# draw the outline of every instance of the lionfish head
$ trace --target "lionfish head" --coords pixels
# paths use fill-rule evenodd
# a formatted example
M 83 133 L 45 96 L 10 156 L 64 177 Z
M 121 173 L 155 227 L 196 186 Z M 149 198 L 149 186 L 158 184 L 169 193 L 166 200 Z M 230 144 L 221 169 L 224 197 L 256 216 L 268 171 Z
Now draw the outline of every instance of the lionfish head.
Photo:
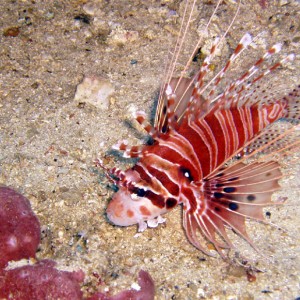
M 119 182 L 119 190 L 114 195 L 112 199 L 108 205 L 106 213 L 109 221 L 118 226 L 128 226 L 138 224 L 139 226 L 139 231 L 143 231 L 147 226 L 152 227 L 156 227 L 158 224 L 163 222 L 163 219 L 159 216 L 164 213 L 163 209 L 158 206 L 153 204 L 146 196 L 151 191 L 146 187 L 141 187 L 141 181 L 138 173 L 132 170 L 125 171 L 125 177 Z

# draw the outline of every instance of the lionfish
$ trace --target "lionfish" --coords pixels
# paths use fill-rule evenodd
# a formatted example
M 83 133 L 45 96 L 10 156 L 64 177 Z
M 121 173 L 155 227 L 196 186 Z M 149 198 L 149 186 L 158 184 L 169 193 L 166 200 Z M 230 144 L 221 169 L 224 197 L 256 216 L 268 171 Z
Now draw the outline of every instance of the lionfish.
M 269 58 L 280 51 L 281 45 L 276 43 L 240 77 L 231 81 L 220 93 L 215 94 L 227 71 L 235 60 L 254 41 L 248 32 L 244 35 L 223 68 L 208 83 L 204 82 L 210 70 L 211 61 L 237 15 L 240 5 L 239 1 L 235 17 L 226 32 L 221 39 L 216 39 L 198 71 L 192 78 L 172 77 L 174 66 L 180 52 L 188 26 L 180 28 L 180 36 L 175 47 L 174 55 L 169 72 L 160 94 L 153 126 L 148 123 L 144 112 L 137 112 L 134 117 L 150 136 L 150 143 L 130 147 L 126 141 L 120 141 L 114 148 L 122 151 L 124 157 L 140 158 L 134 166 L 125 171 L 115 168 L 107 169 L 99 159 L 96 164 L 104 169 L 108 178 L 119 188 L 107 207 L 107 217 L 114 225 L 127 226 L 138 224 L 138 230 L 142 231 L 148 227 L 155 227 L 166 220 L 162 216 L 179 204 L 183 205 L 183 225 L 187 237 L 192 245 L 209 255 L 208 243 L 213 244 L 215 249 L 224 257 L 223 249 L 230 249 L 234 247 L 226 232 L 229 228 L 256 248 L 246 232 L 245 220 L 250 219 L 266 223 L 263 214 L 263 207 L 274 204 L 271 200 L 272 193 L 280 189 L 278 181 L 282 176 L 278 162 L 272 160 L 272 152 L 283 153 L 287 150 L 299 146 L 299 139 L 291 138 L 291 134 L 299 132 L 299 113 L 300 85 L 282 98 L 259 89 L 259 81 L 295 56 L 291 53 L 274 64 L 266 65 Z M 290 121 L 291 125 L 287 131 L 270 126 L 282 119 Z M 187 68 L 199 46 L 199 41 L 186 67 Z M 191 16 L 185 10 L 183 18 L 190 20 Z M 259 159 L 261 153 L 264 153 L 265 160 Z M 222 1 L 218 1 L 214 13 Z

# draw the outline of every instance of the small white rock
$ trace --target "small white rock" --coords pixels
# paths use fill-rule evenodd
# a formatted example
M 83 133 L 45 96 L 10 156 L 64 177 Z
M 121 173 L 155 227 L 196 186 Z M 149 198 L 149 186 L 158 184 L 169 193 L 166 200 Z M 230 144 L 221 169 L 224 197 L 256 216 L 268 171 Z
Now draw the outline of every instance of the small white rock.
M 101 1 L 88 1 L 87 3 L 82 6 L 83 10 L 85 13 L 93 16 L 98 15 L 101 13 L 100 2 L 103 2 Z
M 131 286 L 131 289 L 138 291 L 142 289 L 141 288 L 137 283 L 133 283 Z
M 131 30 L 133 31 L 126 30 L 119 26 L 115 28 L 117 29 L 113 29 L 110 34 L 108 38 L 108 43 L 112 45 L 122 45 L 136 41 L 139 37 L 139 33 L 136 31 Z
M 102 77 L 93 76 L 89 77 L 85 77 L 81 83 L 77 87 L 74 99 L 75 102 L 80 103 L 85 102 L 90 104 L 101 109 L 106 110 L 109 108 L 109 101 L 110 97 L 115 91 L 113 86 L 110 81 Z

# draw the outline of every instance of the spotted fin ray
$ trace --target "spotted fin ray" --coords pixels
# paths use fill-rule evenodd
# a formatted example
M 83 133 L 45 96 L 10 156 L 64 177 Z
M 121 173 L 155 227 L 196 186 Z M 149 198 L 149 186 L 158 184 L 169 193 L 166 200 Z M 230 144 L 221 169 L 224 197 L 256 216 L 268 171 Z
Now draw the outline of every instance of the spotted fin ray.
M 198 231 L 208 239 L 215 247 L 218 252 L 223 256 L 222 248 L 234 248 L 226 232 L 226 228 L 232 229 L 237 234 L 248 242 L 254 249 L 255 247 L 248 235 L 246 229 L 245 220 L 248 219 L 264 222 L 263 207 L 275 204 L 270 200 L 273 192 L 280 189 L 278 181 L 282 176 L 278 162 L 271 161 L 269 162 L 255 162 L 247 165 L 243 163 L 238 163 L 230 167 L 224 168 L 206 178 L 203 185 L 197 204 L 197 208 L 191 209 L 184 209 L 184 226 L 187 235 L 191 243 L 201 250 L 207 253 L 207 249 L 197 240 L 196 233 Z

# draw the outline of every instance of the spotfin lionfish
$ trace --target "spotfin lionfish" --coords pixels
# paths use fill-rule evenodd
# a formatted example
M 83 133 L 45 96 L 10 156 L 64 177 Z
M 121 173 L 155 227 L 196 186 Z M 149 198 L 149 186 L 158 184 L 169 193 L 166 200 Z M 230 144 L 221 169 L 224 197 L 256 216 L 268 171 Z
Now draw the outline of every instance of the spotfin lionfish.
M 262 90 L 259 85 L 261 80 L 287 62 L 294 59 L 294 54 L 287 55 L 275 63 L 268 63 L 271 56 L 281 51 L 281 44 L 276 44 L 270 48 L 245 72 L 238 78 L 230 81 L 228 85 L 216 95 L 216 91 L 226 77 L 226 73 L 234 61 L 254 41 L 248 32 L 243 36 L 227 62 L 215 76 L 207 83 L 206 77 L 210 70 L 211 62 L 219 46 L 232 25 L 241 5 L 239 0 L 235 16 L 225 34 L 214 42 L 209 53 L 196 73 L 192 78 L 171 77 L 189 25 L 181 27 L 180 32 L 167 78 L 161 90 L 153 127 L 148 123 L 144 112 L 137 112 L 134 117 L 150 136 L 150 143 L 129 147 L 127 141 L 120 141 L 114 148 L 122 151 L 124 157 L 139 158 L 138 163 L 124 172 L 117 168 L 107 169 L 99 159 L 95 163 L 105 170 L 107 176 L 119 189 L 110 202 L 107 209 L 107 217 L 115 225 L 123 226 L 138 225 L 138 231 L 143 231 L 148 227 L 155 227 L 166 220 L 162 216 L 180 203 L 183 208 L 183 225 L 187 237 L 191 244 L 205 253 L 211 255 L 206 242 L 212 243 L 217 251 L 224 257 L 223 249 L 230 249 L 234 246 L 226 233 L 229 228 L 256 248 L 246 232 L 245 219 L 251 219 L 266 223 L 263 214 L 263 208 L 273 204 L 271 197 L 274 192 L 280 189 L 279 181 L 282 176 L 278 162 L 272 160 L 272 153 L 281 153 L 299 147 L 299 139 L 291 136 L 299 134 L 300 104 L 300 85 L 281 98 L 271 91 Z M 290 125 L 288 130 L 278 129 L 271 125 L 281 119 L 289 121 Z M 199 46 L 199 41 L 185 69 L 187 69 Z M 192 14 L 185 11 L 183 18 L 187 18 L 188 24 Z M 213 16 L 222 1 L 217 3 Z M 259 158 L 263 154 L 264 160 Z M 190 5 L 195 6 L 195 1 Z

